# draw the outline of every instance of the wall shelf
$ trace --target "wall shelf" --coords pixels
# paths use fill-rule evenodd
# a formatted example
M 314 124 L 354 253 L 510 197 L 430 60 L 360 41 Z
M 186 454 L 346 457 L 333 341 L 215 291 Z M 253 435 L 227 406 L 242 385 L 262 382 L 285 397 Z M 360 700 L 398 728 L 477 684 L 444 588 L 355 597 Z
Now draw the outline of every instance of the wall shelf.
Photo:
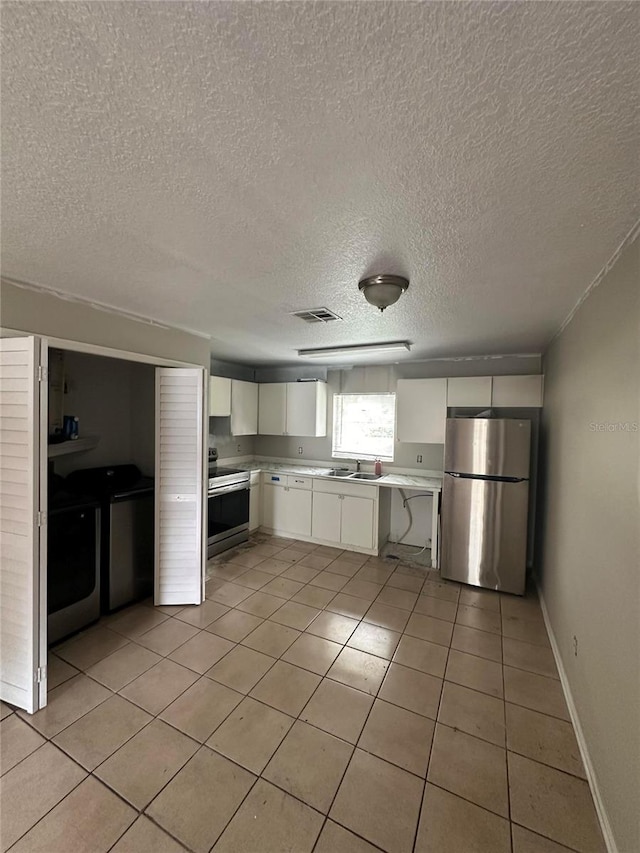
M 48 445 L 48 458 L 55 458 L 69 454 L 82 452 L 92 450 L 99 444 L 100 436 L 91 435 L 78 438 L 79 439 L 69 440 L 55 444 Z

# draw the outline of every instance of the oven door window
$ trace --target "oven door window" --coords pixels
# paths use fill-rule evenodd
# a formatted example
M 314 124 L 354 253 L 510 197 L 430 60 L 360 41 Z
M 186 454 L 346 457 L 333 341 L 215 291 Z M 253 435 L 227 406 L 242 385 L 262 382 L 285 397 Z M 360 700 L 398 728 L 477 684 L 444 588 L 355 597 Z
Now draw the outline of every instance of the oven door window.
M 219 494 L 210 494 L 208 498 L 208 539 L 223 536 L 240 526 L 248 524 L 249 516 L 249 488 L 244 488 L 236 491 L 226 492 Z

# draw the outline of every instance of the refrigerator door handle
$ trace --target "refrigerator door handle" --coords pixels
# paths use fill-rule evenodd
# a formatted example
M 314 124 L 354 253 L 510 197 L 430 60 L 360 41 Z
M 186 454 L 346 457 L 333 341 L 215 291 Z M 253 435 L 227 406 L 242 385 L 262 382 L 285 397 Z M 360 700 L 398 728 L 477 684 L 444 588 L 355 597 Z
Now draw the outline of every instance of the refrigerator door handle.
M 528 478 L 501 476 L 483 475 L 469 474 L 457 472 L 444 472 L 449 476 L 460 479 L 468 479 L 482 481 L 512 483 L 516 483 L 528 481 Z

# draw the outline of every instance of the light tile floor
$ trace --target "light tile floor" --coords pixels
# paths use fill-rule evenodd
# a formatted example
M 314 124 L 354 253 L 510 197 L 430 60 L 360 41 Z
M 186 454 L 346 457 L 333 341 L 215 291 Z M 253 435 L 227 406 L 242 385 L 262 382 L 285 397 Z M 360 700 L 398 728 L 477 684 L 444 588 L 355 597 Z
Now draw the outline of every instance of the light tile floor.
M 395 562 L 257 534 L 250 543 L 211 561 L 206 603 L 199 607 L 153 607 L 149 602 L 126 609 L 55 648 L 49 656 L 49 705 L 33 717 L 1 706 L 1 847 L 14 853 L 134 853 L 223 852 L 246 853 L 368 853 L 551 853 L 605 850 L 538 603 L 533 594 L 521 599 L 439 581 L 439 575 Z

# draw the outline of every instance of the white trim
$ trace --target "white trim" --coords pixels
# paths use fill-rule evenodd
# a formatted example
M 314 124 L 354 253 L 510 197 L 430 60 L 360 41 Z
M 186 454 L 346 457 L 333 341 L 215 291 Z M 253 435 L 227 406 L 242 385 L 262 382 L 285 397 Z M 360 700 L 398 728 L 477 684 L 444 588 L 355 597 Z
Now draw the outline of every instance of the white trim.
M 618 260 L 623 251 L 640 235 L 640 220 L 637 220 L 612 255 L 585 290 L 571 310 L 549 342 L 547 349 L 552 344 L 555 339 L 561 335 L 564 330 L 570 323 L 577 312 L 593 290 L 598 287 L 602 281 Z
M 38 603 L 39 611 L 39 647 L 37 651 L 38 682 L 38 707 L 42 710 L 47 704 L 48 689 L 47 674 L 48 652 L 48 425 L 48 378 L 49 350 L 47 338 L 41 336 L 39 344 L 39 364 L 44 371 L 40 370 L 42 377 L 39 381 L 37 396 L 39 407 L 39 451 L 34 462 L 39 468 L 39 516 L 42 521 L 37 532 L 39 539 Z
M 73 340 L 42 336 L 42 339 L 47 341 L 49 347 L 122 360 L 149 364 L 162 367 L 201 368 L 207 370 L 202 364 L 168 359 L 157 356 L 129 351 Z M 18 330 L 0 327 L 0 337 L 14 337 L 33 336 L 34 333 L 24 330 Z
M 48 337 L 49 347 L 80 352 L 104 357 L 168 367 L 205 368 L 199 364 L 167 359 L 151 355 L 121 350 L 109 347 L 64 339 Z
M 594 802 L 596 812 L 608 853 L 619 853 L 598 784 L 597 777 L 590 756 L 587 743 L 580 722 L 576 706 L 572 696 L 570 686 L 552 627 L 540 584 L 536 576 L 535 580 L 543 616 L 567 705 L 586 773 L 587 779 Z
M 57 297 L 62 300 L 82 304 L 101 311 L 118 315 L 130 320 L 166 330 L 174 330 L 190 334 L 211 341 L 211 335 L 187 327 L 171 324 L 149 317 L 126 311 L 106 303 L 100 302 L 49 287 L 2 276 L 2 281 L 19 288 Z

